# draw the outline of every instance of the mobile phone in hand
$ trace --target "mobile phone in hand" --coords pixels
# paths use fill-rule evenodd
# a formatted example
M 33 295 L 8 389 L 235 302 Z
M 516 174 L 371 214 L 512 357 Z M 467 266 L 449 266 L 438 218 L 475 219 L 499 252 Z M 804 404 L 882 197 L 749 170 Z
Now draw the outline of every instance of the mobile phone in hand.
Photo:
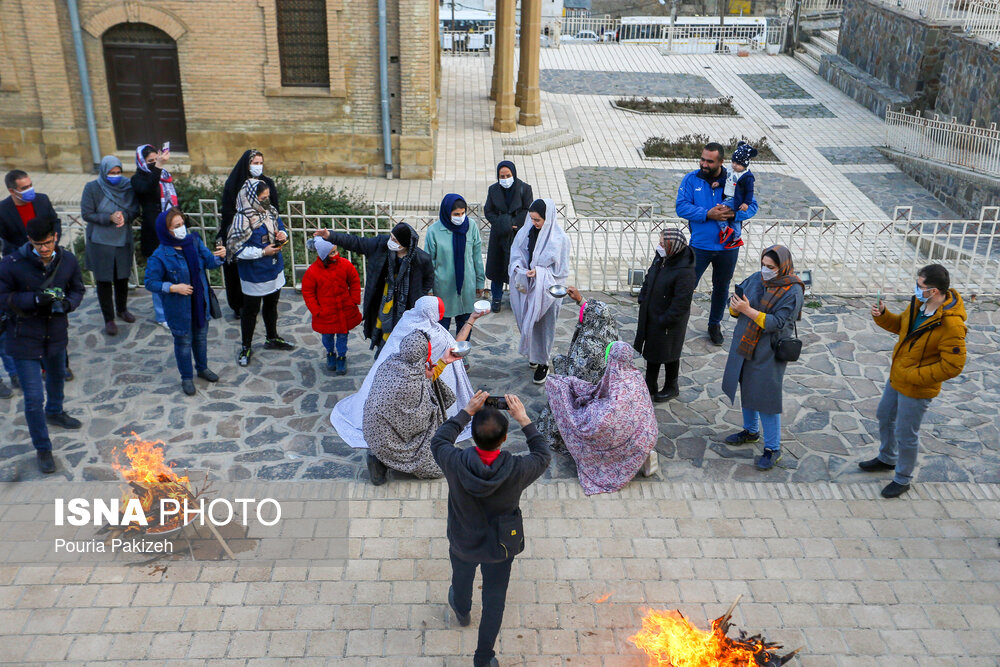
M 171 142 L 167 141 L 163 143 L 162 147 L 161 152 L 169 152 L 170 150 L 170 143 Z
M 497 409 L 502 410 L 509 410 L 508 405 L 505 397 L 497 396 L 491 396 L 486 398 L 484 405 Z
M 735 287 L 735 295 L 740 298 L 742 299 L 744 296 L 744 290 L 742 286 L 738 285 L 736 286 Z

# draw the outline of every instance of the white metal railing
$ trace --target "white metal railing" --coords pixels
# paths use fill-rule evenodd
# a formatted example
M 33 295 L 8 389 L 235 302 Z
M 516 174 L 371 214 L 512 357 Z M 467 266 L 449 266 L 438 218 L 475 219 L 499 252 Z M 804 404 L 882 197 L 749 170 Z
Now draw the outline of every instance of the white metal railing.
M 635 43 L 656 44 L 672 53 L 711 53 L 722 52 L 737 53 L 742 47 L 753 51 L 764 51 L 768 44 L 779 45 L 781 38 L 781 25 L 777 22 L 770 23 L 762 21 L 758 24 L 719 25 L 718 23 L 696 24 L 678 22 L 673 25 L 668 23 L 636 25 L 623 24 L 620 28 L 618 42 L 623 43 Z
M 995 122 L 989 128 L 977 127 L 974 122 L 968 125 L 958 124 L 954 118 L 949 121 L 941 120 L 936 114 L 934 118 L 923 117 L 919 111 L 914 114 L 907 113 L 905 109 L 897 111 L 886 109 L 886 146 L 902 153 L 959 167 L 995 177 L 1000 177 L 1000 133 Z
M 983 39 L 992 44 L 1000 44 L 1000 0 L 968 0 L 965 20 L 963 24 L 964 30 L 972 35 Z
M 966 9 L 971 0 L 880 0 L 883 6 L 897 8 L 908 14 L 914 15 L 934 22 L 953 23 L 958 24 L 966 17 Z
M 801 0 L 800 7 L 800 16 L 830 13 L 841 12 L 843 8 L 843 0 Z M 795 11 L 796 0 L 785 0 L 785 12 L 790 15 Z
M 759 256 L 769 245 L 782 244 L 791 250 L 796 268 L 812 270 L 814 292 L 822 294 L 910 294 L 917 269 L 931 262 L 945 263 L 952 275 L 952 284 L 961 291 L 983 295 L 1000 295 L 1000 208 L 984 209 L 979 221 L 910 221 L 907 207 L 899 207 L 895 220 L 824 220 L 825 209 L 812 209 L 808 220 L 749 220 L 744 227 L 745 250 L 740 253 L 737 275 L 748 275 L 759 268 Z M 660 230 L 667 227 L 687 228 L 686 221 L 651 214 L 653 206 L 640 206 L 636 216 L 620 218 L 559 217 L 572 243 L 571 282 L 582 289 L 613 292 L 628 291 L 628 270 L 648 267 Z M 283 220 L 291 240 L 284 253 L 288 283 L 297 286 L 314 257 L 304 249 L 315 229 L 332 229 L 365 235 L 386 234 L 400 221 L 409 222 L 425 239 L 427 228 L 438 218 L 434 215 L 399 215 L 389 205 L 377 204 L 371 216 L 308 215 L 302 202 L 288 202 Z M 192 226 L 212 245 L 219 221 L 215 200 L 200 200 L 198 212 L 189 214 Z M 82 254 L 82 238 L 85 226 L 79 215 L 63 213 L 65 245 Z M 472 216 L 482 231 L 485 255 L 489 239 L 489 224 L 476 210 Z M 357 264 L 363 280 L 366 260 L 344 253 Z M 213 272 L 213 284 L 222 284 L 217 272 Z M 710 281 L 701 281 L 701 290 L 710 289 Z
M 493 24 L 485 24 L 473 30 L 460 31 L 442 30 L 440 34 L 440 44 L 443 53 L 447 55 L 470 55 L 474 56 L 489 55 L 493 46 L 495 31 Z
M 607 15 L 602 16 L 591 16 L 587 17 L 569 16 L 560 19 L 560 39 L 567 40 L 597 42 L 614 42 L 620 23 L 620 19 L 614 19 Z

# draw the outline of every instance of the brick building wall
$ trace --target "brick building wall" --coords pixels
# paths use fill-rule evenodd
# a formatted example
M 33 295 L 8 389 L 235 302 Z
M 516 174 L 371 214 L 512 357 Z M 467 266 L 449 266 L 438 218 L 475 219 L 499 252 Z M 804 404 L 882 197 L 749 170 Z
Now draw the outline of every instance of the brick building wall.
M 135 148 L 116 144 L 102 38 L 107 30 L 121 23 L 147 23 L 167 33 L 176 42 L 191 170 L 196 173 L 228 171 L 245 148 L 254 147 L 264 151 L 269 170 L 308 174 L 383 175 L 377 20 L 377 3 L 366 0 L 326 0 L 330 79 L 329 88 L 282 87 L 274 0 L 79 0 L 82 31 L 102 155 Z M 0 166 L 74 172 L 89 169 L 91 161 L 82 96 L 66 3 L 55 0 L 6 0 L 0 3 Z M 387 0 L 394 172 L 404 178 L 432 177 L 438 93 L 436 0 Z

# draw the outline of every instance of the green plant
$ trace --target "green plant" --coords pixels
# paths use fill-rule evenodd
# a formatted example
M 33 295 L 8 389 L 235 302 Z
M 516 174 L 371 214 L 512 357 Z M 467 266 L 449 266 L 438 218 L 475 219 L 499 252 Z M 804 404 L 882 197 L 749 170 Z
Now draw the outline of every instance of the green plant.
M 617 106 L 628 109 L 648 113 L 664 113 L 702 115 L 728 115 L 735 116 L 739 113 L 732 103 L 734 97 L 728 96 L 719 99 L 710 101 L 703 98 L 688 98 L 681 100 L 653 101 L 646 97 L 641 98 L 635 97 L 619 99 L 615 102 Z
M 651 137 L 644 142 L 643 147 L 644 154 L 648 157 L 691 159 L 697 158 L 704 146 L 713 140 L 706 134 L 689 134 L 673 139 L 667 139 L 663 137 Z M 780 161 L 770 146 L 765 136 L 753 141 L 744 136 L 740 137 L 734 137 L 718 142 L 732 150 L 741 141 L 747 141 L 758 150 L 757 160 L 770 161 Z

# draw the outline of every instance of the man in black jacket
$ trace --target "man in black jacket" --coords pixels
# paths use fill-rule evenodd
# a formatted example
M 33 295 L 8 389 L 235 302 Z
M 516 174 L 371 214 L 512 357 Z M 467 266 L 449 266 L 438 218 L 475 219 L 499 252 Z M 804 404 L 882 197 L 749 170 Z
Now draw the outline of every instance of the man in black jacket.
M 449 487 L 447 529 L 453 573 L 448 602 L 462 626 L 469 626 L 472 601 L 472 589 L 477 565 L 482 570 L 482 616 L 474 662 L 475 667 L 493 667 L 498 665 L 493 648 L 502 623 L 507 589 L 513 557 L 524 547 L 519 505 L 521 493 L 547 470 L 552 455 L 547 442 L 528 418 L 522 402 L 514 395 L 505 395 L 510 414 L 519 424 L 526 437 L 530 454 L 516 457 L 500 449 L 507 436 L 508 419 L 494 407 L 483 407 L 489 394 L 479 390 L 463 410 L 440 426 L 431 443 L 432 454 L 444 473 Z M 453 445 L 471 418 L 474 448 L 459 449 Z
M 73 254 L 58 246 L 58 235 L 51 220 L 35 218 L 27 223 L 27 235 L 29 242 L 0 262 L 0 307 L 14 317 L 9 321 L 6 339 L 6 352 L 13 357 L 24 396 L 25 415 L 41 472 L 52 473 L 55 469 L 47 423 L 70 429 L 80 429 L 81 422 L 69 416 L 63 409 L 63 389 L 68 332 L 67 314 L 80 306 L 85 290 L 79 265 Z M 46 372 L 43 386 L 42 371 L 44 366 Z
M 401 222 L 396 225 L 390 234 L 367 237 L 330 230 L 318 230 L 314 235 L 323 237 L 332 244 L 350 252 L 363 254 L 367 257 L 362 312 L 364 317 L 363 332 L 366 339 L 371 339 L 371 349 L 376 349 L 376 356 L 389 336 L 395 324 L 406 310 L 411 309 L 419 298 L 430 294 L 434 285 L 434 268 L 429 254 L 418 247 L 419 235 L 410 225 Z

